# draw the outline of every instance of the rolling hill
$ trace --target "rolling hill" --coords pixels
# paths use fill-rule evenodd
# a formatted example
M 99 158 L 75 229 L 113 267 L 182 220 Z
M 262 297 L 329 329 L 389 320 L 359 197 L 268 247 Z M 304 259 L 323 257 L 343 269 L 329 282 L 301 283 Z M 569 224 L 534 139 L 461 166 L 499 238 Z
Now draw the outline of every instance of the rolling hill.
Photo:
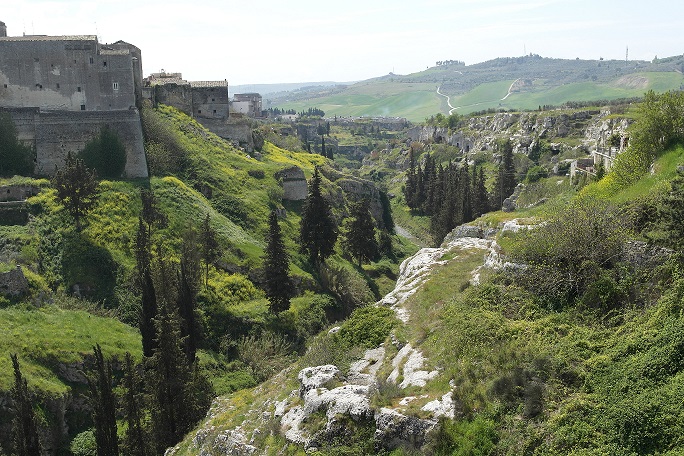
M 311 107 L 317 107 L 325 111 L 327 116 L 376 116 L 403 117 L 416 122 L 439 112 L 446 114 L 451 111 L 463 114 L 490 109 L 534 109 L 544 105 L 561 105 L 569 101 L 580 102 L 638 97 L 648 90 L 659 92 L 680 89 L 684 83 L 684 55 L 651 61 L 575 60 L 544 58 L 536 55 L 514 58 L 501 58 L 469 66 L 458 63 L 442 64 L 417 73 L 406 75 L 391 74 L 349 85 L 323 85 L 304 87 L 294 91 L 273 93 L 266 97 L 264 106 L 301 111 Z

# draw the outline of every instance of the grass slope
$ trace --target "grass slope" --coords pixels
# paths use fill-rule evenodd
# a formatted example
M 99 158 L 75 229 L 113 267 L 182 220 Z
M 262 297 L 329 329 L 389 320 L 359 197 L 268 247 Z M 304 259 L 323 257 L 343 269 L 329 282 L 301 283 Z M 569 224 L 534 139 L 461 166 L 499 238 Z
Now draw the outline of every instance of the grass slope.
M 534 77 L 534 72 L 529 78 L 532 84 L 514 92 L 504 100 L 510 86 L 516 79 L 510 77 L 511 72 L 502 72 L 500 76 L 487 76 L 498 80 L 479 83 L 464 90 L 443 88 L 442 92 L 451 97 L 451 105 L 458 108 L 456 112 L 463 114 L 489 109 L 536 109 L 542 105 L 558 106 L 569 101 L 588 101 L 640 97 L 648 90 L 659 92 L 679 89 L 684 82 L 682 74 L 675 71 L 645 71 L 612 77 L 608 80 L 592 81 L 589 77 L 559 82 L 554 78 Z M 449 109 L 445 98 L 437 94 L 436 90 L 446 78 L 453 78 L 444 74 L 445 69 L 431 69 L 414 75 L 402 76 L 388 76 L 351 85 L 339 92 L 332 95 L 289 102 L 284 99 L 276 100 L 276 107 L 301 111 L 313 106 L 320 108 L 329 116 L 375 116 L 404 117 L 413 122 L 419 122 L 438 112 L 447 113 Z

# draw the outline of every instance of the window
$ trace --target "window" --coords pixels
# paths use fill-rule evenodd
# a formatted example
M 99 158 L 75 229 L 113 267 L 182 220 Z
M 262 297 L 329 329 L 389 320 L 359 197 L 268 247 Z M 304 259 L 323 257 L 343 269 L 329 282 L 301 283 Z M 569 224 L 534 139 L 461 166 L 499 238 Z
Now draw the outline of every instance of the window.
M 9 86 L 6 84 L 4 84 L 4 88 L 7 88 Z
M 202 111 L 200 110 L 198 110 L 198 114 L 201 114 Z
M 213 110 L 213 113 L 216 114 L 216 110 Z
M 103 67 L 107 67 L 107 62 L 105 61 L 103 61 Z
M 60 84 L 58 83 L 56 83 L 56 88 L 59 89 L 60 89 Z
M 79 85 L 77 88 L 77 92 L 81 92 L 81 88 Z
M 113 89 L 114 91 L 118 91 L 119 90 L 119 86 L 118 82 L 113 82 Z
M 86 105 L 84 104 L 83 103 L 80 107 L 81 110 L 84 111 L 86 110 Z
M 216 101 L 214 100 L 216 99 L 212 98 L 212 102 Z
M 90 57 L 89 59 L 89 63 L 92 64 L 94 63 L 94 61 L 93 57 Z

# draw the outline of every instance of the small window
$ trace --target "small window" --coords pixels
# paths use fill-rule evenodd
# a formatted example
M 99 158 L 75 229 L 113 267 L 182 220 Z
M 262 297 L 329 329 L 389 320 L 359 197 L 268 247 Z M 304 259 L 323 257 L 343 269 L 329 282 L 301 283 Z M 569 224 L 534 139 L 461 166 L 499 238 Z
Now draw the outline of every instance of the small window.
M 216 110 L 213 110 L 213 113 L 216 114 Z
M 202 111 L 200 110 L 198 110 L 198 114 L 201 114 Z
M 89 63 L 92 64 L 94 63 L 94 61 L 93 57 L 90 57 L 89 59 Z
M 216 99 L 212 98 L 212 102 L 215 102 L 215 100 Z
M 107 62 L 105 61 L 103 61 L 103 67 L 107 67 Z
M 59 89 L 60 89 L 60 84 L 58 83 L 56 83 L 56 88 Z
M 80 107 L 81 110 L 84 111 L 86 110 L 86 105 L 84 104 L 83 103 Z
M 6 84 L 4 84 L 4 88 L 7 88 L 9 86 Z
M 119 86 L 118 82 L 113 82 L 113 90 L 117 91 L 119 90 Z
M 81 92 L 82 91 L 80 86 L 77 87 L 77 92 Z

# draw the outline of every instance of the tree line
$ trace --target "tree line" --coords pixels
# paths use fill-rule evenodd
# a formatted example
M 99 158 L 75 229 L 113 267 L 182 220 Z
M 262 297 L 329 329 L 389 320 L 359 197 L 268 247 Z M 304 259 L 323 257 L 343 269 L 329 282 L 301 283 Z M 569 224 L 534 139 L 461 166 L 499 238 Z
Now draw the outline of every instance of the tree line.
M 470 222 L 492 209 L 501 208 L 504 199 L 511 195 L 516 185 L 516 174 L 513 159 L 513 145 L 508 139 L 499 146 L 502 157 L 502 161 L 497 170 L 491 191 L 487 190 L 485 174 L 483 167 L 471 166 L 466 159 L 460 164 L 451 162 L 447 164 L 437 163 L 429 153 L 425 156 L 422 166 L 417 165 L 413 150 L 410 151 L 409 162 L 403 193 L 407 206 L 416 214 L 430 216 L 430 232 L 436 242 L 440 242 L 450 231 L 461 224 Z

